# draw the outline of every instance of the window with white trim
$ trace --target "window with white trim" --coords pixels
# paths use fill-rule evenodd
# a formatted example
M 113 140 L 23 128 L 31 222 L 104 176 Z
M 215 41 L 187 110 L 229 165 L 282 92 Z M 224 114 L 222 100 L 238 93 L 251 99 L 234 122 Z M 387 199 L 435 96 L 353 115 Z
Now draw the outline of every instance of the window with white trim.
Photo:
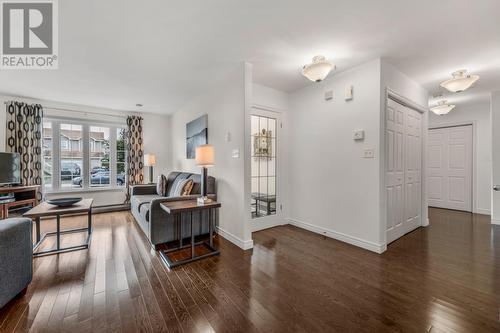
M 125 125 L 105 125 L 79 120 L 44 119 L 43 128 L 43 184 L 46 191 L 52 192 L 72 190 L 78 191 L 119 188 L 125 186 L 125 173 L 126 167 L 125 144 L 126 132 Z

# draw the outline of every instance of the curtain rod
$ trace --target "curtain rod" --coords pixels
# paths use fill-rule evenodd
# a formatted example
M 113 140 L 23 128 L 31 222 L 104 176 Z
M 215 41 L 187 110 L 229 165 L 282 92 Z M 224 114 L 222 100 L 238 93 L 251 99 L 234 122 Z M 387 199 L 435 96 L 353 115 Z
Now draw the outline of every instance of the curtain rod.
M 58 110 L 61 111 L 65 111 L 83 113 L 84 115 L 91 114 L 95 114 L 113 117 L 120 118 L 127 118 L 128 115 L 122 115 L 110 114 L 98 112 L 93 112 L 70 109 L 61 108 L 55 107 L 45 106 L 41 105 L 45 108 L 48 109 Z
M 42 106 L 43 108 L 57 110 L 62 111 L 77 112 L 82 113 L 86 115 L 90 113 L 91 114 L 97 114 L 102 115 L 119 118 L 127 118 L 128 115 L 124 115 L 110 114 L 98 112 L 93 112 L 78 110 L 61 108 L 55 107 L 45 106 L 41 104 Z M 11 102 L 9 101 L 4 101 L 4 103 L 5 105 Z M 41 103 L 32 103 L 35 104 L 39 104 Z

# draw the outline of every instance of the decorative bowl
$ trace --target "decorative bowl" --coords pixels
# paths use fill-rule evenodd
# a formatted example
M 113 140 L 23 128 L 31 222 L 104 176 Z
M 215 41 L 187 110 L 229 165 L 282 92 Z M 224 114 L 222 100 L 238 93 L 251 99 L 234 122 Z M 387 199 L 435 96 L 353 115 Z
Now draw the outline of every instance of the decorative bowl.
M 83 198 L 79 197 L 81 198 L 65 198 L 53 199 L 47 200 L 47 203 L 58 206 L 59 207 L 66 207 L 71 206 L 81 201 Z

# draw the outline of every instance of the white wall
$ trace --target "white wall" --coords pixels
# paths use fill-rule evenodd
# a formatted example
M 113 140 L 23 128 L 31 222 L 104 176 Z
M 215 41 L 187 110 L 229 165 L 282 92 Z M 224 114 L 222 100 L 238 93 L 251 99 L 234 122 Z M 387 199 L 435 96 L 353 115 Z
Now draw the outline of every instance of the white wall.
M 224 79 L 213 84 L 210 90 L 192 100 L 173 114 L 171 118 L 173 165 L 174 170 L 200 173 L 194 159 L 186 159 L 186 123 L 193 120 L 202 115 L 208 114 L 208 142 L 215 147 L 215 166 L 209 169 L 209 175 L 216 177 L 217 181 L 218 200 L 222 203 L 219 216 L 219 222 L 220 234 L 242 248 L 252 248 L 251 236 L 246 222 L 245 195 L 245 167 L 244 163 L 245 145 L 245 129 L 246 97 L 248 86 L 246 82 L 246 64 L 241 64 L 230 74 Z M 239 150 L 239 158 L 233 158 L 232 156 L 233 150 Z M 226 141 L 226 134 L 229 134 L 230 141 Z
M 382 58 L 381 63 L 381 94 L 385 96 L 385 89 L 389 88 L 398 94 L 415 103 L 427 109 L 428 101 L 428 91 L 412 79 L 403 73 Z M 385 108 L 385 101 L 381 101 L 384 103 L 384 110 Z
M 464 105 L 457 105 L 456 108 L 446 115 L 440 116 L 429 111 L 429 128 L 459 125 L 466 124 L 473 124 L 474 128 L 473 170 L 473 212 L 476 213 L 489 215 L 491 212 L 491 198 L 492 186 L 491 182 L 492 166 L 492 156 L 491 125 L 490 106 L 490 102 L 483 102 L 478 104 Z
M 172 169 L 172 152 L 171 129 L 171 116 L 145 113 L 141 114 L 143 118 L 143 130 L 144 150 L 145 154 L 151 153 L 156 155 L 156 164 L 153 171 L 154 175 L 153 181 L 155 182 L 158 175 L 163 174 L 167 175 Z M 149 182 L 149 167 L 144 167 L 144 181 L 145 183 Z
M 289 94 L 272 88 L 255 83 L 253 83 L 253 89 L 252 93 L 253 105 L 257 106 L 261 106 L 283 112 L 289 109 Z
M 378 252 L 383 251 L 384 246 L 380 238 L 379 204 L 380 200 L 379 182 L 380 90 L 380 77 L 381 63 L 378 59 L 347 71 L 339 73 L 320 83 L 314 84 L 290 94 L 290 106 L 288 118 L 289 132 L 288 171 L 290 223 L 317 232 Z M 344 101 L 344 90 L 346 85 L 352 85 L 354 89 L 354 99 L 349 101 Z M 353 141 L 353 133 L 355 129 L 365 129 L 365 140 L 361 142 Z M 374 149 L 375 157 L 371 159 L 362 158 L 364 148 Z M 324 101 L 324 92 L 332 89 L 335 97 L 330 101 Z
M 491 130 L 492 141 L 492 185 L 500 185 L 500 130 L 498 130 L 500 127 L 500 91 L 496 91 L 491 93 L 491 125 L 492 131 Z M 500 191 L 492 191 L 491 212 L 491 223 L 500 225 Z
M 48 101 L 29 98 L 4 95 L 0 95 L 0 105 L 3 109 L 0 112 L 0 151 L 5 151 L 5 141 L 6 115 L 4 107 L 4 102 L 13 100 L 31 103 L 40 103 L 44 108 L 44 115 L 47 117 L 68 117 L 76 119 L 93 120 L 104 123 L 109 122 L 126 125 L 127 114 L 138 114 L 133 112 L 115 110 L 79 105 L 61 103 L 53 101 Z M 171 168 L 170 122 L 170 116 L 145 113 L 141 114 L 144 119 L 144 149 L 147 154 L 149 152 L 157 154 L 157 165 L 155 169 L 156 176 L 160 172 L 168 173 Z M 72 191 L 71 194 L 81 196 L 85 198 L 94 198 L 94 206 L 104 206 L 124 203 L 125 197 L 125 191 L 122 189 L 104 190 L 98 189 L 84 192 Z M 47 194 L 47 198 L 54 198 L 68 195 L 67 193 L 63 194 Z M 145 170 L 145 182 L 147 182 L 148 176 L 148 170 Z
M 314 84 L 290 94 L 288 118 L 288 211 L 290 223 L 376 252 L 383 252 L 386 248 L 385 156 L 385 109 L 386 87 L 422 107 L 427 105 L 428 94 L 426 90 L 384 60 L 377 59 L 344 72 L 339 73 L 318 84 Z M 354 97 L 351 101 L 344 101 L 344 87 L 353 85 Z M 353 140 L 354 129 L 364 129 L 365 139 L 359 142 Z M 374 158 L 363 158 L 364 149 L 374 149 Z M 324 101 L 324 93 L 329 90 L 333 90 L 334 100 Z M 423 209 L 423 220 L 427 220 L 426 209 Z M 427 113 L 424 113 L 424 124 L 427 124 Z M 426 207 L 425 198 L 422 198 L 424 207 Z

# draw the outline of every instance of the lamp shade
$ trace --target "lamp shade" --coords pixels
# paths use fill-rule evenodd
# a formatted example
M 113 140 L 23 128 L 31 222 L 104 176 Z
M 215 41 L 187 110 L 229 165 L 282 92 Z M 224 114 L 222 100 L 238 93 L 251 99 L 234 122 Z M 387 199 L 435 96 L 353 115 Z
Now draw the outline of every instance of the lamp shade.
M 199 166 L 209 167 L 214 165 L 214 148 L 213 146 L 209 144 L 204 144 L 206 145 L 200 145 L 196 147 L 195 155 L 196 163 Z
M 156 158 L 154 154 L 145 154 L 144 157 L 144 165 L 147 166 L 155 166 L 156 162 Z

